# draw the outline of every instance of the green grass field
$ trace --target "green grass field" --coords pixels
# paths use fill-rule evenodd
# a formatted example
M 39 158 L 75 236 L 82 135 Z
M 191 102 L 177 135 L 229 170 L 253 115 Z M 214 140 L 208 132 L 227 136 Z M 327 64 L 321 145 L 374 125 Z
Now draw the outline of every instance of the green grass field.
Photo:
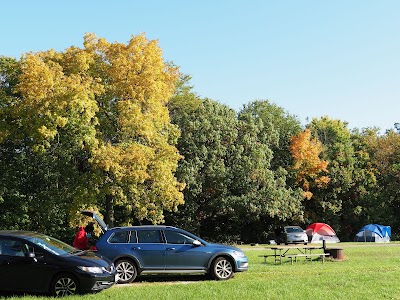
M 289 260 L 284 260 L 283 265 L 274 265 L 270 257 L 265 265 L 263 258 L 257 256 L 267 253 L 266 246 L 261 246 L 256 247 L 242 246 L 250 261 L 250 270 L 243 273 L 237 273 L 233 279 L 220 282 L 209 280 L 202 275 L 161 277 L 148 275 L 141 277 L 139 282 L 128 285 L 118 285 L 100 293 L 68 297 L 67 299 L 95 300 L 149 299 L 153 300 L 164 299 L 176 300 L 181 299 L 309 299 L 317 300 L 340 299 L 400 299 L 400 244 L 375 244 L 339 243 L 340 247 L 344 248 L 345 260 L 341 261 L 334 261 L 327 259 L 323 265 L 320 261 L 306 262 L 302 259 L 291 265 Z M 49 297 L 37 296 L 7 296 L 6 299 L 49 299 Z

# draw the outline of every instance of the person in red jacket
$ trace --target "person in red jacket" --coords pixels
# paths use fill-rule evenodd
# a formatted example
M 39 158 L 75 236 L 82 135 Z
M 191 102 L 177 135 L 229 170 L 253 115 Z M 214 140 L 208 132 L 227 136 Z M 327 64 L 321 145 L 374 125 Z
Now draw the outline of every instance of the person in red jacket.
M 79 249 L 82 250 L 88 250 L 89 248 L 89 238 L 93 232 L 94 231 L 94 227 L 93 223 L 90 223 L 84 227 L 82 225 L 79 229 L 75 237 L 73 244 L 74 247 Z

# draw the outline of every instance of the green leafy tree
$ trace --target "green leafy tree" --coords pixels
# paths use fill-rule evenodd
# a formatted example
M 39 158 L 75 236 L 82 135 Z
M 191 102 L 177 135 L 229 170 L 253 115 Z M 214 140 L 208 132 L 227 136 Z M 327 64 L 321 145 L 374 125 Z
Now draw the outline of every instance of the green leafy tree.
M 319 221 L 330 223 L 343 240 L 351 240 L 354 236 L 357 227 L 359 223 L 353 220 L 359 220 L 362 206 L 368 194 L 372 191 L 375 179 L 375 174 L 370 170 L 369 159 L 362 147 L 362 144 L 356 142 L 348 128 L 346 123 L 339 120 L 333 120 L 326 117 L 318 119 L 313 119 L 308 126 L 313 133 L 324 145 L 323 159 L 327 160 L 329 164 L 327 168 L 330 180 L 327 188 L 318 190 L 314 192 L 314 200 L 306 203 L 306 212 L 309 223 Z
M 202 101 L 198 95 L 192 91 L 193 87 L 194 86 L 190 85 L 191 76 L 187 75 L 182 75 L 176 83 L 175 93 L 168 103 L 168 107 L 171 117 L 174 118 L 175 114 L 189 113 L 194 111 L 201 105 Z
M 302 130 L 300 122 L 296 116 L 290 114 L 282 108 L 267 100 L 260 101 L 255 101 L 245 106 L 241 111 L 242 114 L 250 113 L 254 118 L 258 118 L 262 120 L 265 129 L 268 130 L 267 134 L 270 138 L 269 146 L 273 153 L 273 157 L 271 160 L 271 167 L 274 171 L 281 167 L 287 169 L 293 164 L 292 156 L 289 150 L 290 142 L 291 137 L 297 134 Z
M 22 116 L 16 114 L 15 104 L 22 100 L 16 89 L 21 71 L 21 64 L 14 59 L 2 57 L 0 61 L 0 130 L 1 134 L 0 153 L 0 171 L 2 175 L 0 179 L 0 219 L 1 229 L 20 229 L 46 232 L 58 237 L 68 239 L 70 233 L 68 213 L 70 208 L 68 199 L 72 199 L 79 177 L 76 168 L 71 168 L 71 156 L 74 150 L 72 146 L 63 151 L 56 143 L 46 154 L 33 151 L 33 142 L 29 133 L 30 128 L 23 126 Z
M 243 147 L 243 151 L 236 159 L 233 170 L 235 175 L 232 187 L 232 191 L 238 186 L 234 195 L 234 202 L 243 212 L 239 223 L 242 230 L 242 236 L 245 241 L 265 241 L 269 238 L 268 235 L 273 232 L 276 226 L 283 223 L 292 222 L 301 223 L 303 220 L 303 212 L 301 192 L 300 189 L 293 189 L 287 184 L 288 178 L 288 173 L 285 168 L 276 166 L 272 169 L 272 163 L 275 154 L 272 150 L 270 131 L 271 133 L 270 123 L 264 123 L 262 119 L 255 116 L 249 112 L 244 111 L 239 113 L 239 122 L 240 126 L 238 143 Z
M 272 157 L 272 152 L 268 146 L 270 137 L 266 133 L 261 119 L 255 119 L 249 114 L 241 114 L 240 119 L 232 109 L 211 100 L 204 100 L 196 110 L 184 110 L 175 112 L 173 121 L 180 127 L 182 134 L 178 142 L 178 147 L 184 158 L 179 165 L 177 175 L 180 180 L 186 183 L 185 193 L 185 205 L 180 208 L 178 215 L 171 216 L 171 221 L 183 227 L 216 240 L 235 240 L 240 239 L 248 241 L 255 238 L 259 239 L 266 228 L 265 219 L 284 219 L 295 215 L 301 218 L 301 213 L 300 209 L 301 199 L 300 193 L 286 188 L 285 177 L 285 172 L 282 168 L 278 174 L 270 170 L 270 161 Z M 252 228 L 258 228 L 255 233 L 248 225 L 253 224 Z
M 379 223 L 391 226 L 394 234 L 393 239 L 399 238 L 397 233 L 400 228 L 400 196 L 398 187 L 400 182 L 400 134 L 393 130 L 389 130 L 383 135 L 379 135 L 377 129 L 371 129 L 364 132 L 362 136 L 366 150 L 370 158 L 372 169 L 375 171 L 377 184 L 374 193 L 369 197 L 369 201 L 363 212 L 369 223 Z
M 379 175 L 378 169 L 375 166 L 371 154 L 370 141 L 375 140 L 378 135 L 378 129 L 374 128 L 358 130 L 353 130 L 351 137 L 354 150 L 355 167 L 353 174 L 353 183 L 349 193 L 348 201 L 343 202 L 342 214 L 341 216 L 342 230 L 348 240 L 352 240 L 357 231 L 363 226 L 369 223 L 379 223 L 375 210 L 377 202 L 378 179 Z
M 229 155 L 237 135 L 236 124 L 236 117 L 234 111 L 213 101 L 205 100 L 196 110 L 188 111 L 184 109 L 179 112 L 174 114 L 173 122 L 178 125 L 181 130 L 181 136 L 178 141 L 178 148 L 184 158 L 179 164 L 177 172 L 178 179 L 186 183 L 186 187 L 184 191 L 185 199 L 185 205 L 179 209 L 178 221 L 182 227 L 189 229 L 198 233 L 202 233 L 202 225 L 215 215 L 219 209 L 224 209 L 224 204 L 219 202 L 226 197 L 228 193 L 227 186 L 227 181 L 229 177 L 229 169 L 226 165 L 225 160 Z

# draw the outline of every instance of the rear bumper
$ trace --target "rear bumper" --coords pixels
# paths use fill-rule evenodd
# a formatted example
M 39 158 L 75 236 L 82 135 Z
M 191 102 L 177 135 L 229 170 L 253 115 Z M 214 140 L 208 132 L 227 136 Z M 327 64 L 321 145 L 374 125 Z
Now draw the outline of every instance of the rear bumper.
M 300 240 L 297 239 L 293 240 L 288 240 L 287 243 L 295 244 L 298 243 L 308 243 L 308 240 Z

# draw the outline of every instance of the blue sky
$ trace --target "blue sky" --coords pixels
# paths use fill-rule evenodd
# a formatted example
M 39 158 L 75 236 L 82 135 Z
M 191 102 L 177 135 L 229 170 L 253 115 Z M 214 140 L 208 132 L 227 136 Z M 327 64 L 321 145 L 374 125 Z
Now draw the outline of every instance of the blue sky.
M 277 1 L 267 0 L 212 0 L 191 1 L 175 0 L 117 0 L 113 1 L 93 0 L 47 0 L 2 0 L 0 4 L 1 18 L 0 55 L 19 58 L 22 53 L 52 49 L 60 51 L 73 45 L 81 47 L 85 32 L 91 32 L 112 42 L 127 42 L 130 37 L 145 32 L 148 39 L 157 39 L 166 59 L 181 67 L 183 73 L 191 75 L 194 91 L 203 97 L 207 97 L 225 104 L 238 111 L 251 101 L 267 99 L 295 115 L 305 124 L 307 119 L 324 116 L 348 122 L 350 129 L 376 126 L 384 130 L 393 128 L 394 123 L 400 122 L 400 1 L 392 0 L 371 1 L 367 0 L 328 1 L 298 0 Z

